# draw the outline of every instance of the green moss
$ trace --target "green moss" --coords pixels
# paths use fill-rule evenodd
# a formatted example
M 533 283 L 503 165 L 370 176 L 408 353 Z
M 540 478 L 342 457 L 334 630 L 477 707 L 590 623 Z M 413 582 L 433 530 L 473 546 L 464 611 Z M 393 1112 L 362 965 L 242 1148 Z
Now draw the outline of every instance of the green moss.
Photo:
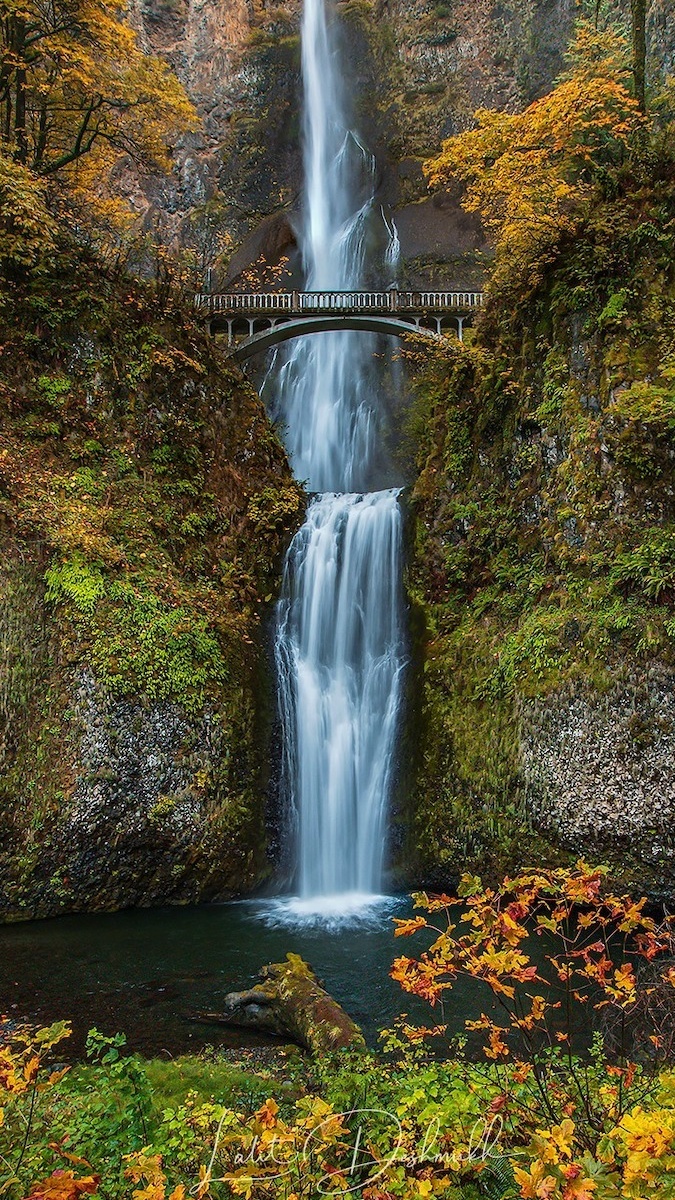
M 155 1059 L 145 1061 L 142 1066 L 151 1087 L 153 1114 L 160 1119 L 166 1109 L 176 1109 L 189 1098 L 194 1104 L 214 1102 L 234 1106 L 241 1102 L 243 1096 L 249 1100 L 252 1094 L 260 1097 L 260 1104 L 266 1099 L 270 1083 L 258 1075 L 226 1062 L 212 1062 L 193 1056 L 182 1056 L 170 1061 Z M 77 1067 L 80 1078 L 86 1079 L 88 1067 Z

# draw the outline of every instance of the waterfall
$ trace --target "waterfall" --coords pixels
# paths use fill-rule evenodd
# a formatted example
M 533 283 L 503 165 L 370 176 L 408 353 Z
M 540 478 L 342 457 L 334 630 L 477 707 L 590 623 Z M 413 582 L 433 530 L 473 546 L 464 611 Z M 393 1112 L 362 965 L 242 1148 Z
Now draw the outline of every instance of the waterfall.
M 298 806 L 299 886 L 301 897 L 377 892 L 381 882 L 385 804 L 389 783 L 399 698 L 400 658 L 400 513 L 395 490 L 368 494 L 324 494 L 310 506 L 306 522 L 293 541 L 287 559 L 279 623 L 280 696 L 289 753 L 288 769 L 296 790 Z
M 384 260 L 393 278 L 394 283 L 398 284 L 398 270 L 400 262 L 401 246 L 397 227 L 392 217 L 389 221 L 382 206 L 381 208 L 382 219 L 388 234 L 388 244 L 385 253 Z
M 282 429 L 293 470 L 315 496 L 287 554 L 277 617 L 276 656 L 284 754 L 284 786 L 299 898 L 310 908 L 323 909 L 329 897 L 338 911 L 354 895 L 370 896 L 381 890 L 386 822 L 403 670 L 401 520 L 397 489 L 388 488 L 377 402 L 376 337 L 354 332 L 329 332 L 298 339 L 292 350 L 279 354 L 273 413 Z M 375 161 L 349 127 L 337 49 L 323 0 L 305 0 L 302 33 L 305 187 L 301 245 L 306 290 L 359 289 L 369 267 L 368 241 L 373 215 Z M 385 261 L 371 265 L 386 277 Z M 386 228 L 391 255 L 392 229 Z

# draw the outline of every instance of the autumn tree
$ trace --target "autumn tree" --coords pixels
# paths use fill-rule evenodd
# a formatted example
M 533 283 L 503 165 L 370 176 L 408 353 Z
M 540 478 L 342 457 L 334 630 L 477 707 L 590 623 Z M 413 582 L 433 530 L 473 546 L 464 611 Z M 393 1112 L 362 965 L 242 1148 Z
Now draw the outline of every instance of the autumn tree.
M 440 154 L 424 166 L 430 185 L 443 186 L 458 178 L 466 185 L 465 208 L 479 213 L 496 246 L 496 279 L 527 272 L 536 283 L 545 265 L 547 254 L 564 233 L 572 233 L 593 193 L 599 173 L 621 163 L 642 120 L 638 103 L 630 92 L 630 70 L 623 41 L 612 33 L 596 31 L 588 22 L 581 23 L 569 55 L 569 71 L 550 93 L 517 114 L 480 109 L 476 114 L 477 127 L 444 141 Z
M 125 22 L 123 8 L 109 0 L 0 0 L 0 104 L 3 152 L 41 176 L 56 176 L 84 157 L 97 151 L 102 163 L 123 154 L 154 170 L 168 166 L 168 143 L 196 124 L 195 113 L 180 83 L 165 63 L 142 52 L 132 28 Z
M 23 269 L 34 267 L 39 258 L 53 249 L 56 225 L 47 208 L 44 183 L 18 164 L 0 155 L 0 263 L 5 272 L 15 267 Z
M 440 1010 L 461 977 L 484 994 L 475 1000 L 479 1015 L 465 1022 L 466 1029 L 480 1038 L 485 1056 L 484 1077 L 499 1089 L 488 1108 L 511 1147 L 515 1194 L 526 1200 L 617 1200 L 621 1197 L 675 1196 L 675 1123 L 663 1100 L 663 1079 L 658 1068 L 671 1063 L 675 936 L 673 917 L 657 919 L 646 912 L 647 901 L 613 893 L 606 869 L 579 861 L 574 868 L 526 869 L 494 888 L 484 888 L 479 878 L 463 875 L 456 896 L 418 894 L 413 898 L 420 915 L 395 922 L 397 936 L 426 935 L 430 945 L 416 957 L 400 956 L 390 972 L 405 990 Z M 414 1046 L 443 1035 L 446 1026 L 418 1027 L 401 1023 L 401 1032 Z M 598 1031 L 589 1043 L 589 1035 L 597 1021 L 616 1033 L 609 1040 Z M 666 999 L 662 1009 L 653 1004 L 658 992 Z M 476 1067 L 472 1064 L 469 1075 L 475 1087 Z
M 143 53 L 120 5 L 113 0 L 0 0 L 0 257 L 4 273 L 33 268 L 49 253 L 56 227 L 52 218 L 59 213 L 77 236 L 116 243 L 132 216 L 111 182 L 111 172 L 118 162 L 130 161 L 140 170 L 165 171 L 170 167 L 170 148 L 180 135 L 197 126 L 197 116 L 182 87 L 166 63 Z

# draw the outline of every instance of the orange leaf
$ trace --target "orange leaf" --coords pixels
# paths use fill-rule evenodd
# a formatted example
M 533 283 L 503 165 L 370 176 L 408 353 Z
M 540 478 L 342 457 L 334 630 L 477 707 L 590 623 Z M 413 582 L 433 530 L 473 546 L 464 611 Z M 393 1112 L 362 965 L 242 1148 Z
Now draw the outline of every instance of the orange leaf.
M 33 1184 L 26 1200 L 75 1200 L 83 1194 L 93 1194 L 97 1192 L 100 1179 L 99 1175 L 92 1175 L 76 1178 L 73 1171 L 66 1171 L 56 1170 L 48 1178 Z
M 418 930 L 427 926 L 426 920 L 421 915 L 408 920 L 394 919 L 394 924 L 397 926 L 394 932 L 394 936 L 407 936 L 413 934 Z

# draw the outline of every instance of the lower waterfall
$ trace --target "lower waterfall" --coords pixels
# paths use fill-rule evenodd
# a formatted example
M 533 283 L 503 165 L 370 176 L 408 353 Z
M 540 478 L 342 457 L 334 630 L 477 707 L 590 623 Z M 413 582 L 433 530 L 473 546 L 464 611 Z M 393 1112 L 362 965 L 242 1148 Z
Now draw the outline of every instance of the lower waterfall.
M 305 523 L 293 540 L 287 558 L 279 614 L 276 653 L 285 748 L 286 787 L 291 798 L 300 898 L 372 895 L 381 889 L 386 810 L 394 749 L 403 657 L 401 622 L 401 514 L 395 489 L 367 494 L 323 494 L 311 504 Z

